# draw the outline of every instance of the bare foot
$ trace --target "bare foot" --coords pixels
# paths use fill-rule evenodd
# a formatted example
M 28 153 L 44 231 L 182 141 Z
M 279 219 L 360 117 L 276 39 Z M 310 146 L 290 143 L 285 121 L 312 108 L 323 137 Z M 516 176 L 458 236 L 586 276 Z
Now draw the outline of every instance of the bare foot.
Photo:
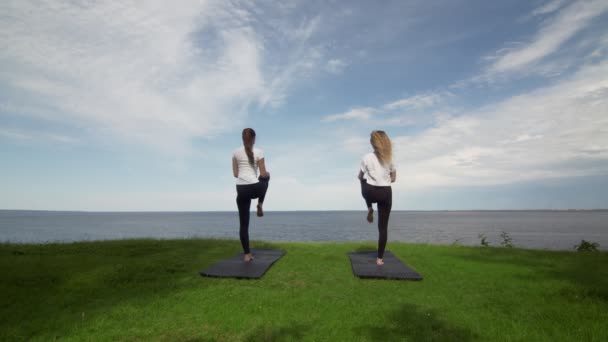
M 250 262 L 254 260 L 254 258 L 252 254 L 250 253 L 244 255 L 244 262 Z
M 257 216 L 260 217 L 264 216 L 263 207 L 262 209 L 262 204 L 258 204 L 257 207 Z
M 374 218 L 373 215 L 373 208 L 368 208 L 367 220 L 369 223 L 373 223 Z
M 380 266 L 384 265 L 383 259 L 379 258 L 377 258 L 376 262 L 378 266 Z

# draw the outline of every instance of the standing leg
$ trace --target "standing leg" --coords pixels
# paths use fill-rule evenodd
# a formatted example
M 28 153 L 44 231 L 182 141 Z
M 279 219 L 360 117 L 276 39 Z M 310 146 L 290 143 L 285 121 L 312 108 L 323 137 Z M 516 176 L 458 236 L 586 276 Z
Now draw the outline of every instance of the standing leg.
M 236 200 L 239 213 L 240 230 L 239 233 L 242 246 L 243 250 L 246 255 L 250 254 L 249 243 L 249 236 L 248 231 L 249 227 L 250 215 L 249 210 L 250 212 L 251 199 L 247 195 L 244 190 L 239 189 L 239 186 L 237 186 L 237 196 Z
M 383 189 L 382 200 L 378 202 L 378 209 L 379 213 L 378 228 L 379 233 L 378 248 L 378 252 L 377 261 L 378 265 L 383 265 L 383 260 L 382 262 L 387 241 L 388 229 L 388 224 L 390 216 L 392 205 L 392 190 L 389 186 L 385 189 Z
M 373 210 L 372 203 L 368 189 L 367 181 L 364 178 L 360 180 L 361 186 L 361 192 L 364 199 L 366 203 L 366 205 L 368 209 L 367 220 L 369 223 L 373 223 Z

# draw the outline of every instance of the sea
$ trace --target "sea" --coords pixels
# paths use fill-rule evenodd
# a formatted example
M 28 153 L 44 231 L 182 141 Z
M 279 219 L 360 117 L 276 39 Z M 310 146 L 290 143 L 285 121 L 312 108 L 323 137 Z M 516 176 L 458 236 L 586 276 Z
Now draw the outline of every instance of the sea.
M 389 223 L 389 241 L 436 244 L 480 245 L 482 234 L 491 245 L 500 246 L 505 232 L 515 247 L 554 250 L 571 250 L 583 240 L 598 243 L 601 250 L 608 250 L 608 210 L 579 211 L 392 211 Z M 0 210 L 0 242 L 11 243 L 46 243 L 143 238 L 164 239 L 205 238 L 238 239 L 239 222 L 237 212 L 93 212 Z M 268 211 L 260 218 L 251 213 L 250 234 L 251 240 L 282 241 L 375 241 L 378 235 L 376 221 L 371 225 L 365 220 L 366 211 Z

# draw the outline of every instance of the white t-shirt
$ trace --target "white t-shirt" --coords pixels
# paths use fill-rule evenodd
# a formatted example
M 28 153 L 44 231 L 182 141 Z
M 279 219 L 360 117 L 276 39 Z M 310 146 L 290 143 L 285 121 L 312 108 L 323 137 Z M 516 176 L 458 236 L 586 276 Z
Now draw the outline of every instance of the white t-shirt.
M 254 147 L 253 149 L 254 159 L 254 165 L 252 166 L 249 162 L 244 146 L 234 150 L 233 157 L 236 160 L 238 169 L 238 176 L 236 182 L 237 185 L 241 185 L 252 184 L 258 183 L 258 164 L 259 160 L 264 159 L 264 155 L 262 150 Z
M 387 167 L 386 167 L 380 163 L 376 155 L 372 151 L 362 158 L 360 170 L 364 173 L 364 177 L 367 181 L 368 184 L 376 186 L 391 186 L 391 180 L 390 173 L 395 171 L 395 167 L 392 163 Z

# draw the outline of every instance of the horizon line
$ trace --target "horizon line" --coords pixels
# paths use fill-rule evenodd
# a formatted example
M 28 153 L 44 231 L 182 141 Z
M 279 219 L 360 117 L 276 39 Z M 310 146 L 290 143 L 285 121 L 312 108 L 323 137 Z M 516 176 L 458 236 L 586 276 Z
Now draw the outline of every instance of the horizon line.
M 43 209 L 0 209 L 0 212 L 12 211 L 29 212 L 54 212 L 77 213 L 222 213 L 235 212 L 238 210 L 65 210 Z M 391 212 L 494 212 L 498 211 L 503 212 L 516 212 L 549 211 L 561 211 L 565 212 L 580 211 L 608 211 L 608 208 L 595 208 L 587 209 L 575 208 L 561 209 L 538 208 L 534 209 L 420 209 L 418 210 L 396 209 Z M 310 210 L 265 210 L 265 212 L 351 212 L 366 211 L 363 209 L 360 210 L 356 209 L 320 210 L 312 209 Z

